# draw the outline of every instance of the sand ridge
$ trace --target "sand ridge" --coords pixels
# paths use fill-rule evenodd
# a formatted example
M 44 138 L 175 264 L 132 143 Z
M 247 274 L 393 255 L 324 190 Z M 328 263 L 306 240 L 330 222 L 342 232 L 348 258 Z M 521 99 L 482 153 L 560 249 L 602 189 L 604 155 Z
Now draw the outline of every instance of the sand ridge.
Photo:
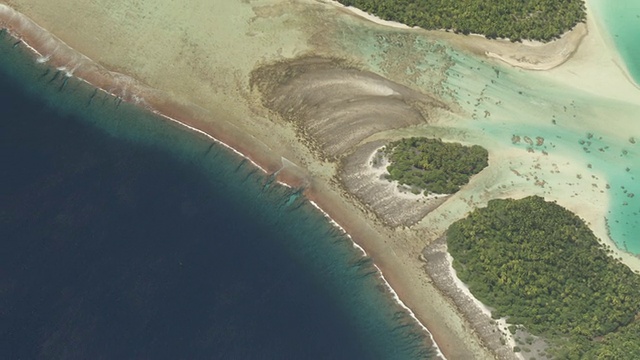
M 446 109 L 446 104 L 427 94 L 423 94 L 370 72 L 358 69 L 342 60 L 322 57 L 303 57 L 290 61 L 283 61 L 261 66 L 252 71 L 251 78 L 252 87 L 260 91 L 264 106 L 277 113 L 281 118 L 291 122 L 298 128 L 300 135 L 324 158 L 338 158 L 350 151 L 363 140 L 381 131 L 409 126 L 429 122 L 437 109 Z

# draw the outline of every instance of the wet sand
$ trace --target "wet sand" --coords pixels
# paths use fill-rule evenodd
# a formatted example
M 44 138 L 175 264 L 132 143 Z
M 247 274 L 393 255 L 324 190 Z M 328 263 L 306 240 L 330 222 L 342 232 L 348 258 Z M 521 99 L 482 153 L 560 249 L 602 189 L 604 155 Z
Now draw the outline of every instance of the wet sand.
M 592 105 L 592 96 L 612 107 L 603 99 L 624 99 L 632 109 L 640 103 L 638 94 L 629 94 L 625 76 L 606 58 L 612 54 L 603 50 L 600 34 L 588 23 L 589 33 L 581 40 L 565 40 L 579 48 L 568 52 L 539 69 L 554 67 L 551 71 L 523 73 L 486 56 L 497 43 L 452 34 L 377 25 L 330 4 L 313 1 L 287 2 L 275 0 L 213 4 L 204 0 L 191 2 L 189 7 L 157 1 L 90 3 L 83 1 L 14 0 L 5 2 L 34 19 L 42 29 L 1 7 L 0 19 L 41 54 L 41 59 L 120 98 L 138 104 L 192 128 L 199 134 L 223 141 L 268 173 L 276 173 L 280 181 L 305 188 L 305 194 L 335 220 L 372 258 L 396 293 L 432 334 L 445 356 L 452 358 L 494 358 L 457 306 L 435 287 L 425 270 L 421 255 L 423 248 L 440 237 L 451 223 L 492 198 L 538 194 L 557 201 L 590 222 L 599 237 L 609 242 L 603 216 L 608 203 L 602 170 L 589 171 L 601 180 L 588 180 L 582 159 L 550 150 L 546 155 L 539 149 L 532 153 L 511 145 L 511 131 L 545 123 L 573 98 Z M 410 228 L 391 228 L 344 187 L 339 179 L 340 161 L 366 143 L 420 135 L 485 146 L 490 151 L 490 166 L 461 190 Z M 296 67 L 287 66 L 284 71 L 291 81 L 271 81 L 278 97 L 265 101 L 265 91 L 250 85 L 254 70 L 309 57 L 340 59 L 341 65 L 323 74 L 300 79 L 319 81 L 334 76 L 334 82 L 323 87 L 331 95 L 339 79 L 361 92 L 353 98 L 300 97 L 295 116 L 288 117 L 282 104 L 288 92 L 304 89 L 304 81 L 296 83 Z M 342 110 L 358 101 L 390 101 L 397 111 L 392 114 L 406 116 L 398 124 L 387 118 L 367 123 L 368 115 L 353 118 L 369 128 L 355 137 L 338 137 L 341 127 L 332 127 L 331 108 L 326 101 Z M 566 129 L 583 132 L 586 125 L 625 140 L 640 129 L 608 129 L 602 113 L 594 116 L 589 104 L 575 114 L 589 118 L 567 121 Z M 322 110 L 319 118 L 304 104 L 311 99 Z M 567 91 L 558 98 L 549 93 L 549 85 Z M 625 262 L 633 268 L 639 259 L 626 254 Z M 543 55 L 556 52 L 526 45 Z M 575 181 L 576 173 L 585 173 L 585 181 Z M 603 87 L 602 73 L 610 75 Z M 629 123 L 628 113 L 619 123 Z M 71 11 L 79 16 L 69 18 Z

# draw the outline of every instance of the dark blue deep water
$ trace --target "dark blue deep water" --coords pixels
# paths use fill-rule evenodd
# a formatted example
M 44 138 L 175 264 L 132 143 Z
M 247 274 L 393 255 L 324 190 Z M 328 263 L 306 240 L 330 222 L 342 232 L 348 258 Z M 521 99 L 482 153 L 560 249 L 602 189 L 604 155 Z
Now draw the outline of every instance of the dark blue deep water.
M 296 191 L 278 186 L 247 163 L 223 148 L 152 115 L 99 93 L 89 102 L 95 90 L 34 61 L 22 46 L 12 47 L 13 40 L 5 35 L 0 42 L 0 339 L 0 359 L 423 359 L 432 353 L 424 334 L 401 308 L 394 303 L 373 270 L 371 264 Z

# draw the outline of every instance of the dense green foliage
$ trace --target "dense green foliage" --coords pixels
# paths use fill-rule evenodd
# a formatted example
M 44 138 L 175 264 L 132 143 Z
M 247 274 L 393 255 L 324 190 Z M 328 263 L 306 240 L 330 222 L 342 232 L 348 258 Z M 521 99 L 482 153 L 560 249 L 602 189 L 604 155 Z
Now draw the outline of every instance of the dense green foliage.
M 438 139 L 416 138 L 409 138 L 390 143 L 384 150 L 391 163 L 387 168 L 389 174 L 388 178 L 417 189 L 425 190 L 425 194 L 431 193 L 448 194 L 457 192 L 460 187 L 468 183 L 470 176 L 476 174 L 488 165 L 488 152 L 483 148 L 476 145 L 469 147 L 456 143 L 445 143 Z
M 603 337 L 593 340 L 582 337 L 573 337 L 559 341 L 554 349 L 550 349 L 550 353 L 557 359 L 596 360 L 640 359 L 640 321 L 634 321 L 629 325 L 625 326 L 614 332 L 610 333 Z
M 640 321 L 636 321 L 631 324 L 623 328 L 619 331 L 606 335 L 601 341 L 600 343 L 590 347 L 591 349 L 582 357 L 589 359 L 640 359 Z
M 583 0 L 337 0 L 346 6 L 353 6 L 387 20 L 397 21 L 412 26 L 417 26 L 431 30 L 447 29 L 466 34 L 473 33 L 482 34 L 489 38 L 507 38 L 513 41 L 519 41 L 525 39 L 548 41 L 558 37 L 586 19 L 586 14 Z
M 538 197 L 529 197 L 521 200 L 491 200 L 486 208 L 476 210 L 466 218 L 451 225 L 447 233 L 448 248 L 454 258 L 453 265 L 460 279 L 469 285 L 471 292 L 482 302 L 495 309 L 494 316 L 507 316 L 510 323 L 524 325 L 531 333 L 557 340 L 555 352 L 559 358 L 618 358 L 605 355 L 623 352 L 627 354 L 635 352 L 636 356 L 622 358 L 640 358 L 640 327 L 634 320 L 640 307 L 640 277 L 623 264 L 610 257 L 590 230 L 581 219 L 562 207 Z

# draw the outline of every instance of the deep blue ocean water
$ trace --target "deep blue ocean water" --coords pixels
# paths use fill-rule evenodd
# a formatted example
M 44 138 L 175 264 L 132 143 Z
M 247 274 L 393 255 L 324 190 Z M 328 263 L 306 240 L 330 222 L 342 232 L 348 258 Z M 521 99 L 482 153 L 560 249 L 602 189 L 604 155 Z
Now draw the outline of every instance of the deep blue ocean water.
M 425 359 L 432 353 L 426 335 L 392 299 L 375 272 L 373 265 L 296 190 L 278 186 L 248 163 L 218 145 L 141 110 L 99 92 L 90 102 L 94 89 L 35 62 L 25 49 L 6 35 L 0 41 L 0 307 L 0 359 Z

